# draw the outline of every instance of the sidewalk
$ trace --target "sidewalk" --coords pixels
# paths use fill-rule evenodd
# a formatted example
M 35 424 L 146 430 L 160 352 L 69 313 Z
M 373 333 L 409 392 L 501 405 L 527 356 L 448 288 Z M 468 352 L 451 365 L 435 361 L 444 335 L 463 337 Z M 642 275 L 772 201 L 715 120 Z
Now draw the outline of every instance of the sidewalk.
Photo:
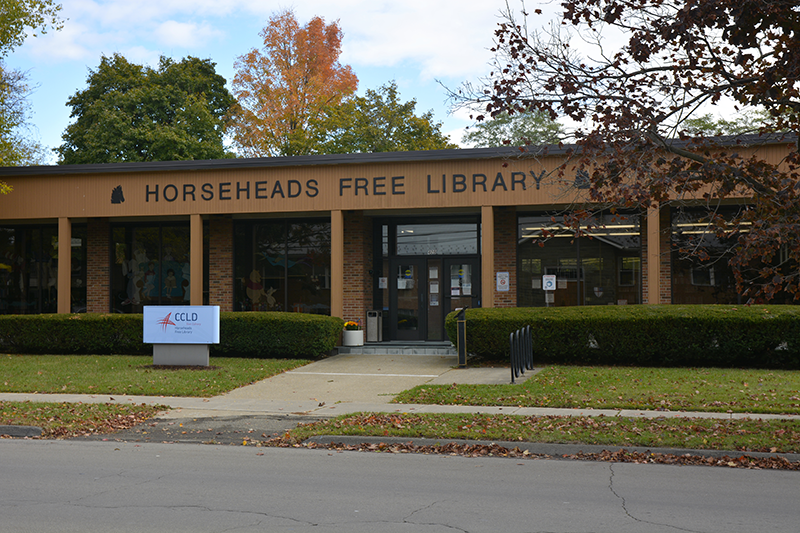
M 207 398 L 57 394 L 28 394 L 8 393 L 0 394 L 0 401 L 111 403 L 165 405 L 170 408 L 160 415 L 159 419 L 216 418 L 239 416 L 288 415 L 314 418 L 329 417 L 358 412 L 473 413 L 503 414 L 529 416 L 589 416 L 658 418 L 665 417 L 682 417 L 728 419 L 752 418 L 798 420 L 800 416 L 759 414 L 597 409 L 565 409 L 518 407 L 390 404 L 394 396 L 402 391 L 419 385 L 478 384 L 509 384 L 511 376 L 508 368 L 456 368 L 457 361 L 453 356 L 344 354 L 327 358 L 219 396 Z M 519 384 L 536 373 L 535 369 L 516 379 Z

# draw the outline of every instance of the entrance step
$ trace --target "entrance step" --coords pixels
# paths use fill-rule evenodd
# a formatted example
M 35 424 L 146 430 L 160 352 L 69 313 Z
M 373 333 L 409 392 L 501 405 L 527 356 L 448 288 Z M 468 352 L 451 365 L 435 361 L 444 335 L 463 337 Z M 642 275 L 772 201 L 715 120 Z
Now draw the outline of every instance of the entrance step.
M 337 347 L 338 354 L 365 354 L 388 355 L 427 355 L 450 356 L 457 357 L 458 353 L 456 347 L 449 342 L 383 342 L 379 343 L 367 343 L 362 346 L 343 346 Z

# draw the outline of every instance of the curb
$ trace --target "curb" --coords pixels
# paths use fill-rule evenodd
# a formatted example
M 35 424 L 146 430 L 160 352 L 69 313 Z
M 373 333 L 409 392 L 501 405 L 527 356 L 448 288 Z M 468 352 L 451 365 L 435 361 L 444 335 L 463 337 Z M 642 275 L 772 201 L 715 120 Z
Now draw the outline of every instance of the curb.
M 347 436 L 318 435 L 307 439 L 306 443 L 328 444 L 339 443 L 347 445 L 374 444 L 411 444 L 419 446 L 432 446 L 453 443 L 461 445 L 496 445 L 510 449 L 516 448 L 534 455 L 545 455 L 557 458 L 566 455 L 573 455 L 581 453 L 595 453 L 624 451 L 628 452 L 673 455 L 688 455 L 720 459 L 724 457 L 740 457 L 744 456 L 760 459 L 781 458 L 791 462 L 800 462 L 800 454 L 787 453 L 746 452 L 731 450 L 716 450 L 682 449 L 647 447 L 543 443 L 511 441 L 490 441 L 455 439 L 442 439 L 387 437 Z
M 40 437 L 42 434 L 42 429 L 38 427 L 29 426 L 0 425 L 0 435 L 17 438 L 34 437 Z

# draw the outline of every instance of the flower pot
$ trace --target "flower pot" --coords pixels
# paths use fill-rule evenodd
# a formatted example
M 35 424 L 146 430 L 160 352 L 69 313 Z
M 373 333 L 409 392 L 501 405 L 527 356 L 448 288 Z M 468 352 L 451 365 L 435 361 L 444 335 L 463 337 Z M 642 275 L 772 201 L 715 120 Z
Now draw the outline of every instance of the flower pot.
M 364 346 L 364 330 L 343 330 L 343 346 Z

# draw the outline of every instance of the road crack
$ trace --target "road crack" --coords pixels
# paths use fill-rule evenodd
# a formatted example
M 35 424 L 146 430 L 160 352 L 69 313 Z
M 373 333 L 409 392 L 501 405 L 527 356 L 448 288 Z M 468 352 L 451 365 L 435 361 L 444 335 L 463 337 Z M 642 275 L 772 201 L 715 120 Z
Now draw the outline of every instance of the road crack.
M 440 526 L 464 533 L 468 533 L 469 531 L 452 525 L 439 522 L 412 522 L 411 518 L 416 514 L 432 508 L 443 502 L 439 501 L 434 501 L 434 502 L 419 508 L 413 511 L 403 518 L 402 522 L 405 523 L 415 525 Z
M 620 494 L 616 490 L 614 486 L 614 479 L 615 475 L 614 468 L 614 463 L 609 463 L 609 469 L 610 473 L 609 480 L 609 489 L 613 495 L 621 501 L 621 506 L 626 515 L 633 520 L 640 523 L 668 527 L 676 530 L 677 531 L 682 531 L 690 533 L 701 533 L 697 531 L 683 528 L 669 524 L 654 522 L 638 518 L 631 513 L 628 508 L 626 499 Z

